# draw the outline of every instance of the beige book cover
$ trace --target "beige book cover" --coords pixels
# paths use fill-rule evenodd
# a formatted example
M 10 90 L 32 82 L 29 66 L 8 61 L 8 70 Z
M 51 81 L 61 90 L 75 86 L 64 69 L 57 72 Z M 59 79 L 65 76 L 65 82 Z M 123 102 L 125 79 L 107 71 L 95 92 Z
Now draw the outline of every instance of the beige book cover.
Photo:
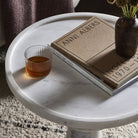
M 128 60 L 125 59 L 117 55 L 115 51 L 114 28 L 105 21 L 96 17 L 93 17 L 88 20 L 60 38 L 52 43 L 51 46 L 69 58 L 76 62 L 80 64 L 92 73 L 96 75 L 110 86 L 114 88 L 116 88 L 120 86 L 130 79 L 138 74 L 138 50 L 135 56 Z

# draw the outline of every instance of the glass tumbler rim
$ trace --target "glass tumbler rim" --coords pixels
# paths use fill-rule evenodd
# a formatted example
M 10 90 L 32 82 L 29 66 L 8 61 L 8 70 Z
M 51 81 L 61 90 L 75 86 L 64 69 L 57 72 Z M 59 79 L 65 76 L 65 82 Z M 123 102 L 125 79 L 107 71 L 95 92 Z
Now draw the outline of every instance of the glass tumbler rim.
M 28 60 L 27 53 L 28 50 L 34 47 L 34 48 L 37 47 L 42 47 L 48 49 L 48 46 L 50 45 L 32 45 L 27 48 L 25 50 L 24 54 L 25 60 Z M 46 56 L 41 56 L 44 57 Z

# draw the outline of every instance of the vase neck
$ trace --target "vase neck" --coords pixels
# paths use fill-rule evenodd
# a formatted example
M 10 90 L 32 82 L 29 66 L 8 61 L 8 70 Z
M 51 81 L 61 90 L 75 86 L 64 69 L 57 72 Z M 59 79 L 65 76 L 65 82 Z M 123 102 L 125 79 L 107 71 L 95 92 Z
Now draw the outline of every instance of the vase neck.
M 127 21 L 130 21 L 131 19 L 131 21 L 136 19 L 136 14 L 133 18 L 129 18 L 125 16 L 122 16 L 120 17 Z
M 121 21 L 129 25 L 132 25 L 136 23 L 136 18 L 137 20 L 136 16 L 132 18 L 128 18 L 124 16 L 120 17 Z

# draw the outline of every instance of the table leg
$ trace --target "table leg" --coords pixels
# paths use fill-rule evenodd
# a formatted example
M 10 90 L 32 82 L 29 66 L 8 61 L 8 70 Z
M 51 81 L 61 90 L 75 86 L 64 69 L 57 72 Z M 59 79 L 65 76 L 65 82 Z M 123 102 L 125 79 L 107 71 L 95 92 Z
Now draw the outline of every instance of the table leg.
M 70 128 L 68 128 L 67 134 L 67 138 L 101 138 L 101 132 L 99 131 L 83 130 L 79 130 Z

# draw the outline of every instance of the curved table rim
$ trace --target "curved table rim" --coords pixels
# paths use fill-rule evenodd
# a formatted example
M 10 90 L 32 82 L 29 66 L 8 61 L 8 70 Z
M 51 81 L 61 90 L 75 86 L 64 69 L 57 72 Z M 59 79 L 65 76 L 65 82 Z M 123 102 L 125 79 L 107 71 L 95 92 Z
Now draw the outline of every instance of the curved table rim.
M 76 117 L 77 118 L 75 118 L 71 116 L 58 113 L 45 107 L 45 108 L 34 101 L 22 93 L 22 90 L 19 88 L 14 79 L 11 72 L 10 71 L 10 66 L 9 62 L 12 51 L 14 48 L 14 46 L 21 36 L 31 29 L 39 26 L 46 23 L 50 23 L 50 22 L 66 18 L 66 19 L 72 17 L 78 17 L 83 16 L 87 17 L 96 16 L 104 18 L 102 19 L 110 20 L 114 22 L 118 19 L 118 17 L 110 15 L 104 14 L 96 13 L 80 12 L 82 13 L 77 12 L 79 13 L 68 13 L 54 16 L 47 18 L 35 23 L 28 27 L 24 30 L 14 39 L 9 48 L 6 55 L 5 67 L 7 82 L 11 90 L 17 99 L 18 99 L 28 108 L 32 111 L 38 114 L 38 115 L 51 121 L 72 127 L 76 128 L 85 129 L 99 130 L 102 129 L 112 127 L 114 127 L 127 124 L 138 120 L 138 113 L 137 111 L 130 114 L 120 116 L 112 118 L 110 118 L 104 119 L 106 118 L 100 119 L 95 119 L 97 118 L 91 119 L 84 119 Z M 19 93 L 18 91 L 20 91 L 20 95 Z

